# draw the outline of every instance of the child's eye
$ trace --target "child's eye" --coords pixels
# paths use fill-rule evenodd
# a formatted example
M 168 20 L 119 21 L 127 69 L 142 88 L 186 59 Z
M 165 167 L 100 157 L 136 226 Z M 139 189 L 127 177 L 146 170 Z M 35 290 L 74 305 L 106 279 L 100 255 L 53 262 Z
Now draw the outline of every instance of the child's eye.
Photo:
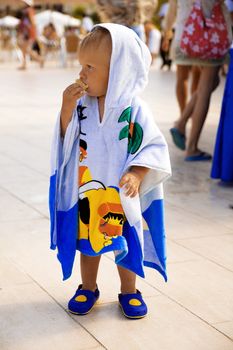
M 87 68 L 90 70 L 94 68 L 90 65 L 87 65 Z

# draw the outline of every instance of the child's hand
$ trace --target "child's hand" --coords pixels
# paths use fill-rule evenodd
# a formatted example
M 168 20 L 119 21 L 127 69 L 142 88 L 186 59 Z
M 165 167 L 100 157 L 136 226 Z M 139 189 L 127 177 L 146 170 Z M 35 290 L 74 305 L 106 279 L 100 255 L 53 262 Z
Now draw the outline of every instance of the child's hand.
M 87 90 L 87 86 L 81 85 L 82 84 L 76 82 L 76 83 L 72 84 L 65 89 L 63 93 L 63 98 L 61 112 L 61 135 L 64 137 L 67 127 L 72 117 L 72 115 L 73 111 L 76 106 L 76 103 L 79 98 L 81 98 L 85 93 L 86 88 Z
M 122 187 L 124 186 L 125 188 L 125 192 L 124 192 L 126 196 L 135 197 L 138 193 L 141 181 L 140 175 L 139 177 L 135 172 L 130 172 L 130 171 L 123 175 L 123 176 L 120 181 L 119 186 Z
M 76 105 L 76 101 L 82 97 L 85 93 L 85 89 L 80 85 L 77 83 L 75 83 L 70 85 L 64 90 L 63 94 L 62 109 L 68 110 L 72 112 Z

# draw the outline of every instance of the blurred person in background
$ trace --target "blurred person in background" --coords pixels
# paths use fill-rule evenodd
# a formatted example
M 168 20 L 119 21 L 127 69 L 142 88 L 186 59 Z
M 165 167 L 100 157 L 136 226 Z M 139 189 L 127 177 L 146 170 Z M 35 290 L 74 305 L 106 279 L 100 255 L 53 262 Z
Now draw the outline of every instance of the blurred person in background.
M 186 150 L 185 161 L 206 161 L 211 160 L 212 156 L 206 152 L 200 150 L 198 144 L 201 133 L 208 111 L 212 92 L 215 90 L 219 83 L 219 71 L 225 59 L 225 55 L 220 58 L 214 58 L 204 59 L 200 57 L 190 57 L 183 53 L 181 49 L 181 40 L 186 22 L 193 8 L 193 0 L 169 0 L 169 10 L 167 16 L 167 21 L 164 41 L 163 45 L 166 46 L 169 39 L 169 33 L 176 18 L 176 27 L 175 34 L 172 46 L 172 55 L 178 67 L 178 75 L 180 71 L 180 66 L 199 66 L 201 70 L 198 84 L 196 92 L 193 94 L 191 99 L 184 109 L 179 118 L 170 130 L 173 141 L 176 146 L 182 150 Z M 203 0 L 197 4 L 201 4 L 201 8 L 205 17 L 210 18 L 214 7 L 220 1 L 216 0 Z M 220 2 L 220 8 L 226 23 L 229 42 L 231 41 L 231 25 L 228 11 L 223 1 Z M 186 143 L 186 124 L 191 117 L 192 123 L 191 130 Z
M 151 21 L 147 21 L 144 23 L 145 35 L 146 39 L 146 43 L 150 51 L 152 58 L 152 65 L 154 61 L 158 56 L 160 49 L 161 37 L 161 33 Z
M 68 61 L 70 61 L 72 67 L 77 58 L 78 58 L 78 51 L 80 42 L 80 38 L 77 33 L 76 29 L 72 27 L 67 27 L 65 33 L 65 47 L 66 51 L 65 55 L 64 66 L 65 68 L 67 65 Z
M 195 92 L 197 88 L 200 75 L 200 68 L 197 66 L 186 64 L 176 64 L 176 95 L 181 115 L 184 110 L 187 104 L 189 92 L 188 91 L 190 77 L 191 75 L 191 84 L 190 88 L 191 96 Z M 163 29 L 164 33 L 162 41 L 162 51 L 167 53 L 171 57 L 170 51 L 171 47 L 172 39 L 175 33 L 174 26 L 176 18 L 177 8 L 174 8 L 174 5 L 170 7 L 168 2 L 168 7 L 166 8 L 166 12 L 163 23 Z M 177 1 L 176 4 L 177 7 Z
M 104 22 L 110 22 L 124 25 L 134 30 L 139 37 L 142 41 L 146 41 L 145 35 L 144 24 L 145 21 L 151 18 L 157 6 L 158 0 L 97 0 L 97 3 L 101 20 Z
M 165 21 L 165 17 L 168 11 L 169 7 L 169 6 L 168 2 L 162 4 L 158 13 L 161 30 L 161 39 L 160 52 L 160 56 L 162 60 L 162 63 L 160 69 L 167 67 L 169 71 L 171 69 L 172 61 L 170 55 L 170 47 L 172 42 L 173 34 L 174 34 L 172 30 L 171 29 L 170 33 L 169 42 L 168 40 L 167 45 L 166 49 L 163 48 L 164 30 Z
M 82 17 L 81 28 L 81 34 L 85 34 L 84 35 L 89 33 L 92 29 L 94 25 L 92 18 L 87 14 L 84 14 L 83 19 Z
M 43 67 L 44 61 L 43 57 L 40 54 L 40 50 L 39 45 L 37 40 L 36 27 L 34 19 L 33 1 L 29 0 L 24 0 L 25 6 L 22 12 L 21 18 L 18 27 L 18 45 L 22 53 L 22 63 L 19 69 L 21 70 L 25 70 L 27 66 L 27 55 L 29 55 L 31 59 L 35 60 L 39 63 L 41 68 Z
M 56 29 L 53 23 L 49 23 L 49 24 L 45 26 L 43 30 L 42 35 L 40 38 L 40 40 L 43 45 L 44 55 L 47 55 L 48 52 L 52 50 L 57 49 L 60 47 L 60 38 L 57 33 Z

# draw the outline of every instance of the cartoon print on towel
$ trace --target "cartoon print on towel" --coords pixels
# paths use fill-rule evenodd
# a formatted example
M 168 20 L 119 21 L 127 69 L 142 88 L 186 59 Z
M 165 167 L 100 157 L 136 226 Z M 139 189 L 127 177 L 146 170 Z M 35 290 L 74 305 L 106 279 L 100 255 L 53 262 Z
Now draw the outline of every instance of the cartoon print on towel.
M 125 217 L 122 206 L 120 202 L 119 189 L 116 187 L 111 186 L 107 187 L 101 182 L 93 179 L 89 167 L 80 164 L 88 157 L 87 147 L 88 147 L 87 143 L 83 138 L 87 135 L 81 129 L 80 136 L 79 171 L 79 227 L 78 240 L 81 246 L 81 241 L 84 240 L 89 241 L 91 248 L 95 254 L 101 253 L 103 249 L 113 244 L 114 241 L 120 236 L 122 236 L 123 226 L 125 221 Z M 77 108 L 79 120 L 83 120 L 87 118 L 83 114 L 85 107 L 79 106 Z
M 142 128 L 137 122 L 133 123 L 131 121 L 131 107 L 129 107 L 124 110 L 119 118 L 118 122 L 120 123 L 126 121 L 128 122 L 128 126 L 127 124 L 120 132 L 119 136 L 119 140 L 121 140 L 125 138 L 128 138 L 128 153 L 129 153 L 133 154 L 137 152 L 142 142 L 143 136 L 143 130 Z

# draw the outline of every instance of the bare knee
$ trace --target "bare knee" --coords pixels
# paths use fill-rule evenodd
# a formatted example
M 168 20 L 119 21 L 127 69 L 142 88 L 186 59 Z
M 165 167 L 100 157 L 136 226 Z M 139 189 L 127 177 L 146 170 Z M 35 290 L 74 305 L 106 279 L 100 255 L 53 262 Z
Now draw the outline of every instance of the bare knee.
M 203 69 L 202 67 L 201 76 L 199 81 L 198 90 L 198 94 L 204 97 L 204 96 L 208 96 L 216 89 L 219 84 L 219 80 L 220 82 L 218 71 L 219 73 L 219 67 L 204 67 Z
M 177 84 L 183 84 L 187 83 L 189 77 L 190 67 L 191 66 L 187 66 L 177 65 Z

